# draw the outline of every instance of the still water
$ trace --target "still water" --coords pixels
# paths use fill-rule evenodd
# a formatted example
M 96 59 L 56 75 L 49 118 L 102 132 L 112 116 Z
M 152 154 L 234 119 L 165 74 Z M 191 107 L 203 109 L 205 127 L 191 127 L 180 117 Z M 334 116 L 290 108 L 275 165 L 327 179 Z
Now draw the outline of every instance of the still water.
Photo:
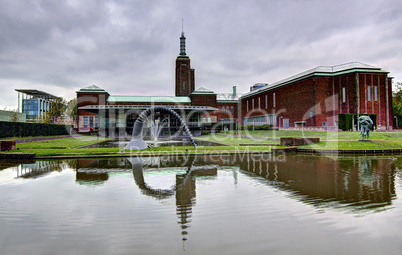
M 400 254 L 402 250 L 402 156 L 378 157 L 348 157 L 296 155 L 284 155 L 277 157 L 267 154 L 263 155 L 175 157 L 159 157 L 136 159 L 127 158 L 24 162 L 0 161 L 0 254 L 218 254 Z

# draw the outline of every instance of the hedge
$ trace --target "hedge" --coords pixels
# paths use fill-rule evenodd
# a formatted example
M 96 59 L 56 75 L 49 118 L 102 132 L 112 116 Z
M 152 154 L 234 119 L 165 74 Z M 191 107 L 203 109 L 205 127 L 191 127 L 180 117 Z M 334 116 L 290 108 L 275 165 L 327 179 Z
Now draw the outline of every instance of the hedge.
M 54 124 L 32 123 L 14 122 L 10 122 L 0 121 L 0 138 L 15 137 L 41 136 L 67 135 L 72 127 L 71 125 L 58 125 Z
M 343 113 L 339 113 L 338 116 L 338 128 L 344 131 L 347 130 L 352 130 L 353 128 L 353 122 L 355 126 L 356 125 L 358 124 L 358 117 L 364 115 L 368 116 L 372 119 L 374 126 L 373 124 L 372 130 L 376 129 L 377 127 L 377 114 L 355 114 Z

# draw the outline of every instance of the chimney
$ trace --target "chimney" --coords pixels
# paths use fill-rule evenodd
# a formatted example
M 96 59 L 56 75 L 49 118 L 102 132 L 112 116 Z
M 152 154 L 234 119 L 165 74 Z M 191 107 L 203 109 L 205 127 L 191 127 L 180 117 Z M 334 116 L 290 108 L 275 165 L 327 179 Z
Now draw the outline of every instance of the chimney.
M 233 96 L 235 97 L 237 95 L 236 90 L 236 86 L 233 86 Z

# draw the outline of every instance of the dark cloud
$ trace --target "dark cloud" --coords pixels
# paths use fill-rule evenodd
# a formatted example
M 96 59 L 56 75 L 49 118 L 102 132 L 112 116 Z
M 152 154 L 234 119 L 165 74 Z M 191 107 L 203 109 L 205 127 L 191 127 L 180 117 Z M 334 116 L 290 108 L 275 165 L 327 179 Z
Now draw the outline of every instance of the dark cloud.
M 45 89 L 49 92 L 69 98 L 74 96 L 74 91 L 89 84 L 97 84 L 113 94 L 174 95 L 174 61 L 179 52 L 179 40 L 182 18 L 187 39 L 187 52 L 196 71 L 196 86 L 204 86 L 219 92 L 230 91 L 233 85 L 238 85 L 238 92 L 246 92 L 255 81 L 271 83 L 319 65 L 333 65 L 353 61 L 359 61 L 384 68 L 398 80 L 402 80 L 402 40 L 401 36 L 402 18 L 399 14 L 402 9 L 401 1 L 300 1 L 294 0 L 252 1 L 149 1 L 43 0 L 0 1 L 0 85 L 10 101 L 4 100 L 3 105 L 15 106 L 16 93 L 9 88 L 25 87 Z

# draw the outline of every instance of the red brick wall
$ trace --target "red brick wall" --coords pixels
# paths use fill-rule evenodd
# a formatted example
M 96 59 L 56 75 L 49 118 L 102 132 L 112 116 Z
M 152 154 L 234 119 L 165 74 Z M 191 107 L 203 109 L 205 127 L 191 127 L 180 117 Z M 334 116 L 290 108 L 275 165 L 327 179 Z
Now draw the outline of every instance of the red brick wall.
M 377 114 L 378 124 L 383 127 L 387 125 L 387 117 L 390 124 L 392 121 L 392 103 L 391 82 L 385 73 L 352 73 L 331 77 L 311 77 L 271 91 L 261 93 L 241 100 L 241 118 L 269 114 L 277 113 L 277 120 L 282 119 L 289 119 L 289 126 L 294 127 L 294 121 L 306 121 L 306 126 L 314 126 L 321 127 L 323 122 L 327 122 L 327 126 L 333 127 L 338 119 L 337 117 L 338 113 L 373 113 Z M 276 107 L 273 106 L 273 96 L 274 92 L 276 96 Z M 268 98 L 268 108 L 265 104 L 265 98 L 266 94 Z M 377 88 L 377 101 L 375 101 L 375 88 Z M 261 109 L 259 109 L 258 98 L 261 100 Z M 345 102 L 343 102 L 343 90 L 345 93 Z M 388 95 L 386 95 L 386 86 L 388 86 Z M 370 92 L 370 101 L 368 101 L 368 92 Z M 247 101 L 249 105 L 249 110 L 247 113 Z M 386 96 L 388 96 L 388 108 L 386 104 L 387 100 Z M 283 126 L 281 121 L 278 125 Z M 254 111 L 253 108 L 253 98 L 254 100 Z M 312 117 L 309 116 L 311 111 Z
M 241 118 L 270 114 L 277 114 L 277 118 L 281 117 L 289 119 L 289 126 L 293 127 L 295 121 L 300 121 L 305 120 L 309 126 L 314 125 L 315 117 L 310 118 L 309 112 L 313 109 L 309 109 L 314 106 L 314 96 L 315 94 L 314 79 L 306 79 L 295 83 L 290 86 L 286 86 L 272 91 L 266 92 L 241 100 Z M 249 112 L 247 112 L 247 100 L 249 105 Z M 275 108 L 274 105 L 274 93 L 275 95 Z M 253 108 L 253 98 L 254 100 L 254 111 Z M 259 106 L 259 99 L 260 97 L 260 109 Z M 267 97 L 267 104 L 266 106 L 266 95 Z
M 193 86 L 191 81 L 195 78 L 190 75 L 193 74 L 194 76 L 194 71 L 191 71 L 190 64 L 190 58 L 186 57 L 178 57 L 176 60 L 176 78 L 175 95 L 178 96 L 189 96 L 192 91 Z M 183 87 L 183 83 L 185 82 L 186 84 L 184 89 Z
M 164 103 L 156 102 L 158 103 L 150 102 L 120 102 L 116 103 L 112 102 L 113 103 L 108 103 L 108 105 L 191 105 L 191 103 L 173 103 L 175 102 L 168 103 Z
M 81 93 L 77 93 L 77 106 L 78 108 L 83 106 L 92 105 L 106 105 L 106 102 L 109 95 L 108 93 L 83 93 L 79 92 Z M 83 115 L 97 115 L 84 110 L 78 110 L 78 116 Z
M 217 103 L 217 106 L 215 106 L 219 109 L 215 111 L 209 113 L 209 115 L 214 116 L 216 116 L 218 121 L 220 120 L 218 119 L 238 119 L 238 108 L 239 104 L 237 103 Z M 224 114 L 222 108 L 225 107 L 225 109 Z M 233 106 L 233 112 L 232 114 L 231 110 Z M 229 106 L 229 113 L 227 110 Z
M 192 101 L 191 105 L 196 106 L 206 106 L 217 107 L 216 94 L 191 94 L 190 96 Z

